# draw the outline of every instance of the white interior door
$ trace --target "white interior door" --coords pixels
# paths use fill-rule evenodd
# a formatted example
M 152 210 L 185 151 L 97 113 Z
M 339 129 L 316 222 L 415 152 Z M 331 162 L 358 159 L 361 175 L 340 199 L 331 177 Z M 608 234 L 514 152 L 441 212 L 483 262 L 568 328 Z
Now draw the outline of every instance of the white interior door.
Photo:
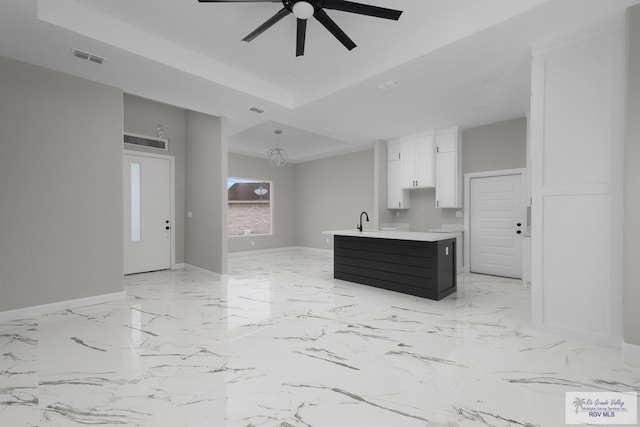
M 171 268 L 171 165 L 170 160 L 166 159 L 124 154 L 123 178 L 124 188 L 124 273 L 127 274 L 167 269 Z
M 524 230 L 521 182 L 522 178 L 521 174 L 472 178 L 470 182 L 470 272 L 514 278 L 522 278 L 522 231 Z

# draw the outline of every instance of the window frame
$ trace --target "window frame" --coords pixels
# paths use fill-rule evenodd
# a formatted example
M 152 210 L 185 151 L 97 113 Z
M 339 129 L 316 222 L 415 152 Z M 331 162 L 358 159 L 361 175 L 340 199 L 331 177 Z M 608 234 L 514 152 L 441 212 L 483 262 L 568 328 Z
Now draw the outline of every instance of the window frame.
M 227 192 L 231 187 L 229 184 L 230 180 L 234 180 L 238 183 L 269 183 L 269 233 L 262 233 L 258 234 L 254 233 L 248 234 L 230 234 L 229 231 L 230 220 L 229 209 L 231 203 L 227 198 L 227 236 L 230 238 L 248 238 L 255 237 L 274 236 L 274 185 L 273 180 L 237 177 L 228 176 L 227 179 Z

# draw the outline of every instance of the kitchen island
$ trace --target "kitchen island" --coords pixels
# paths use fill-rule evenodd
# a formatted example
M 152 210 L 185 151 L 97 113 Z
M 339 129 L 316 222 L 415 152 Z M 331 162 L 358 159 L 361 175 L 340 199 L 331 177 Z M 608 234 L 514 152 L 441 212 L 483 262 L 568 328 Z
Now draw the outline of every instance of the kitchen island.
M 457 288 L 456 273 L 456 238 L 455 234 L 416 232 L 339 230 L 340 231 L 326 231 L 322 234 L 334 235 L 334 278 L 386 289 L 435 300 L 439 300 L 455 292 Z

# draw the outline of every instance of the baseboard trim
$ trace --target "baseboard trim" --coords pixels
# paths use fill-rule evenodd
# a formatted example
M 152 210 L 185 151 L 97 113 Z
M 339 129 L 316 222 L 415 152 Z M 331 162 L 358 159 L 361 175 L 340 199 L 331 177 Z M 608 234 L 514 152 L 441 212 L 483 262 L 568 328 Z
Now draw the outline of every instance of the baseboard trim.
M 233 252 L 228 253 L 228 258 L 238 258 L 251 256 L 271 254 L 287 252 L 294 251 L 311 252 L 329 254 L 333 253 L 333 249 L 323 249 L 307 247 L 299 246 L 290 246 L 286 247 L 274 248 L 267 249 L 247 251 L 243 251 Z
M 329 255 L 333 255 L 334 251 L 333 249 L 318 248 L 306 247 L 298 246 L 294 248 L 296 249 L 305 252 L 322 254 Z
M 171 269 L 171 270 L 175 270 L 184 269 L 185 267 L 185 263 L 176 263 Z
M 228 258 L 238 258 L 250 256 L 254 256 L 258 255 L 280 253 L 294 250 L 298 247 L 291 246 L 285 247 L 274 248 L 255 250 L 246 251 L 228 252 Z
M 122 300 L 126 298 L 126 292 L 119 292 L 69 300 L 17 309 L 4 311 L 0 312 L 0 322 L 29 318 L 64 310 L 71 309 Z
M 622 356 L 624 363 L 636 366 L 640 366 L 640 346 L 634 344 L 628 343 L 623 340 L 621 345 L 622 349 Z
M 546 332 L 576 340 L 588 343 L 601 345 L 614 348 L 620 349 L 620 336 L 614 336 L 597 334 L 590 332 L 557 325 L 533 322 L 533 326 Z
M 229 275 L 225 274 L 222 274 L 215 272 L 199 267 L 186 263 L 185 262 L 184 266 L 185 269 L 189 269 L 201 272 L 201 273 L 205 273 L 212 276 L 218 280 L 221 280 Z

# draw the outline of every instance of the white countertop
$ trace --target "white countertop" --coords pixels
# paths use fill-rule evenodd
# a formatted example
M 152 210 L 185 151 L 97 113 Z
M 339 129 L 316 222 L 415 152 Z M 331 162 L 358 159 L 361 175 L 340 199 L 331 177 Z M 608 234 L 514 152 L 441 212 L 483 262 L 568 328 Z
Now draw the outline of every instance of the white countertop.
M 456 238 L 456 234 L 443 233 L 417 232 L 397 231 L 375 230 L 365 230 L 361 232 L 357 230 L 336 230 L 334 231 L 325 231 L 321 234 L 328 235 L 332 235 L 373 238 L 403 240 L 432 242 Z

